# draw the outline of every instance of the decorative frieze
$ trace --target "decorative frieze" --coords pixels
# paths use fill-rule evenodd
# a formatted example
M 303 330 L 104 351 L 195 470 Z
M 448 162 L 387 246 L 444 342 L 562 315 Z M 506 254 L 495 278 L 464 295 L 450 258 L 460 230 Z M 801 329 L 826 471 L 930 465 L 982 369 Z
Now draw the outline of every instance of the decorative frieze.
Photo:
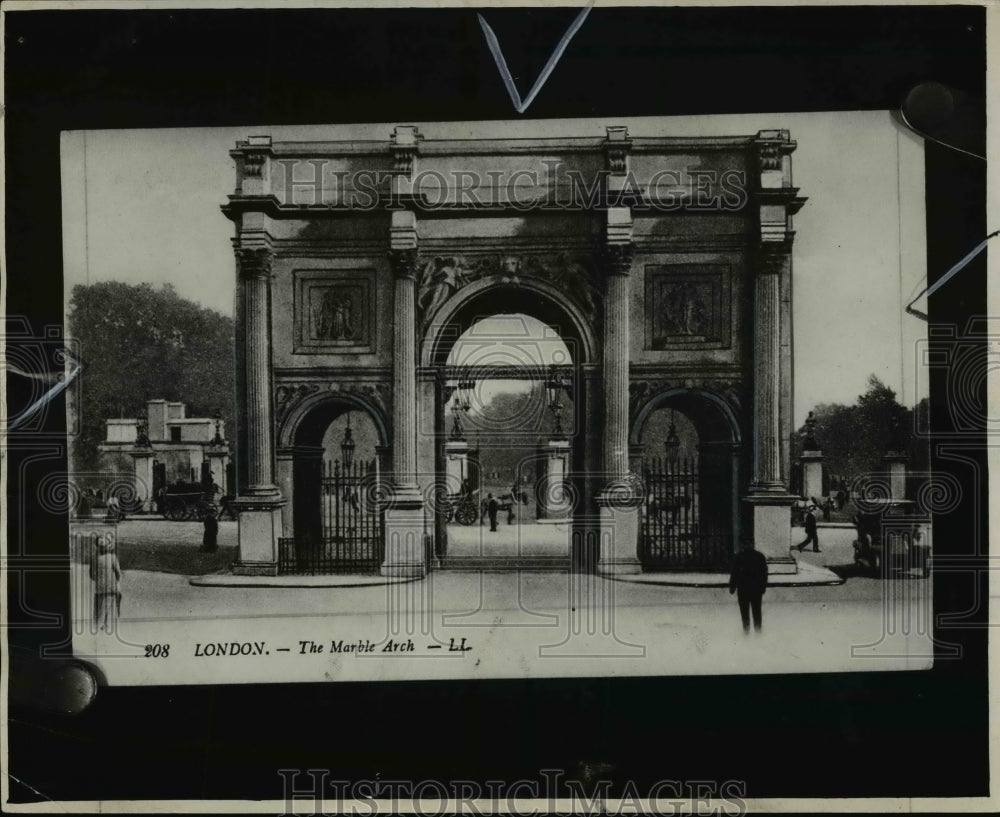
M 386 418 L 390 412 L 392 391 L 390 384 L 379 382 L 283 382 L 275 387 L 274 396 L 275 429 L 278 434 L 283 430 L 286 422 L 295 409 L 306 399 L 322 393 L 334 397 L 357 397 L 369 403 L 379 411 Z
M 593 321 L 601 294 L 595 283 L 595 271 L 590 256 L 582 254 L 557 253 L 549 255 L 521 254 L 494 254 L 478 256 L 442 255 L 422 259 L 418 266 L 419 282 L 416 305 L 419 325 L 423 329 L 447 300 L 464 287 L 474 282 L 492 277 L 500 284 L 518 286 L 524 280 L 533 279 L 547 283 L 564 293 L 581 307 L 587 318 Z

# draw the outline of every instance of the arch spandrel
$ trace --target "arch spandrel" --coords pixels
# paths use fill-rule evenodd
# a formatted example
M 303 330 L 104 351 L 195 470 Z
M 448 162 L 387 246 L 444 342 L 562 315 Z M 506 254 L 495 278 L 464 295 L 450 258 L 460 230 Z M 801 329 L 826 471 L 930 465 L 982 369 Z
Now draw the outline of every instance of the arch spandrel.
M 368 384 L 358 387 L 358 391 L 325 388 L 320 384 L 300 384 L 296 385 L 279 385 L 276 390 L 276 402 L 277 446 L 283 448 L 317 442 L 304 438 L 311 436 L 322 440 L 322 430 L 335 418 L 348 411 L 364 412 L 373 421 L 382 447 L 391 445 L 390 425 L 387 418 L 387 411 L 380 403 L 388 399 L 388 395 L 381 395 L 388 388 L 381 385 Z M 315 419 L 315 431 L 310 436 L 307 423 Z M 278 397 L 283 388 L 286 396 L 282 402 Z
M 421 329 L 420 362 L 425 367 L 444 365 L 451 347 L 461 334 L 479 319 L 500 314 L 527 314 L 555 328 L 562 339 L 572 341 L 582 354 L 573 354 L 574 362 L 583 364 L 597 362 L 600 357 L 595 325 L 597 313 L 589 315 L 577 300 L 569 297 L 566 292 L 545 281 L 525 278 L 514 281 L 507 276 L 490 275 L 465 285 L 440 305 Z
M 735 386 L 728 387 L 725 392 L 704 386 L 677 386 L 665 385 L 651 387 L 645 380 L 631 383 L 632 419 L 630 425 L 630 445 L 640 445 L 643 429 L 650 416 L 658 409 L 673 407 L 687 415 L 695 425 L 700 437 L 706 441 L 729 442 L 738 445 L 742 444 L 744 437 L 741 427 L 739 397 Z

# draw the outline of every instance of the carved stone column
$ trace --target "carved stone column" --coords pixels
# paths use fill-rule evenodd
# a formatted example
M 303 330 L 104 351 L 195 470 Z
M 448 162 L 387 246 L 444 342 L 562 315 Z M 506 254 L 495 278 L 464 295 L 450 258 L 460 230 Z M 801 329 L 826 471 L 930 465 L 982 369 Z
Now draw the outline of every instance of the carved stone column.
M 633 252 L 631 241 L 631 215 L 628 208 L 612 208 L 608 211 L 607 240 L 603 269 L 605 280 L 603 350 L 604 465 L 606 486 L 596 497 L 600 515 L 600 554 L 597 568 L 600 573 L 637 573 L 642 571 L 638 558 L 638 497 L 634 493 L 629 477 L 629 411 L 630 281 Z
M 399 211 L 392 214 L 389 255 L 394 281 L 393 442 L 393 488 L 386 512 L 385 557 L 381 570 L 384 576 L 424 576 L 427 563 L 427 539 L 429 532 L 425 530 L 424 505 L 418 482 L 416 441 L 417 435 L 415 289 L 417 273 L 417 239 L 415 214 L 409 211 Z
M 606 277 L 604 327 L 603 372 L 605 427 L 604 432 L 604 460 L 607 477 L 611 480 L 622 480 L 628 473 L 628 458 L 629 452 L 628 429 L 630 305 L 629 301 L 632 248 L 631 244 L 608 245 L 604 270 Z
M 243 387 L 239 396 L 243 404 L 241 414 L 245 419 L 247 481 L 235 503 L 238 511 L 239 553 L 233 572 L 245 575 L 276 575 L 278 570 L 278 540 L 281 530 L 281 511 L 284 501 L 274 481 L 273 462 L 273 427 L 271 395 L 270 291 L 271 257 L 269 248 L 237 248 L 237 255 L 244 330 L 238 341 L 242 345 Z
M 393 479 L 397 488 L 416 488 L 416 381 L 415 284 L 417 269 L 417 249 L 413 248 L 391 250 L 390 258 L 394 276 L 395 320 L 393 370 Z
M 753 474 L 747 501 L 752 511 L 752 532 L 754 547 L 766 555 L 771 573 L 795 573 L 798 565 L 791 556 L 791 507 L 795 500 L 788 489 L 792 386 L 791 349 L 791 279 L 792 217 L 806 201 L 792 185 L 791 155 L 796 145 L 786 130 L 759 131 L 754 141 L 756 175 L 752 201 L 758 225 L 758 235 L 752 258 L 754 303 L 752 343 L 753 353 Z
M 783 466 L 786 427 L 782 420 L 783 393 L 791 387 L 783 373 L 781 354 L 781 284 L 790 264 L 790 243 L 764 244 L 757 253 L 754 276 L 753 385 L 753 476 L 747 501 L 753 508 L 753 546 L 766 555 L 771 573 L 797 573 L 797 564 L 790 555 L 791 537 L 791 507 L 795 499 L 789 492 Z

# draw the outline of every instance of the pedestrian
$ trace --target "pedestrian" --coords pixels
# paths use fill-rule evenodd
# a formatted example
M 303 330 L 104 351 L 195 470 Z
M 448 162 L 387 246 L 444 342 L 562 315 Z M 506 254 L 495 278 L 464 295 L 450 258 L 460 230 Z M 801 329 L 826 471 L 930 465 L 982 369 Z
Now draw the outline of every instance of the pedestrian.
M 90 577 L 94 582 L 94 621 L 97 628 L 108 633 L 114 632 L 120 611 L 121 595 L 121 570 L 116 553 L 115 543 L 111 534 L 106 534 L 99 541 L 90 565 Z
M 808 507 L 804 520 L 805 532 L 807 538 L 796 547 L 801 553 L 810 542 L 813 544 L 813 552 L 820 552 L 818 544 L 817 532 L 816 505 L 812 504 Z
M 490 522 L 490 532 L 497 532 L 497 518 L 499 506 L 496 500 L 490 492 L 487 497 L 487 509 Z
M 204 516 L 203 521 L 204 530 L 201 551 L 211 553 L 217 550 L 218 521 L 215 515 L 212 511 L 207 511 Z
M 823 517 L 825 522 L 830 522 L 832 511 L 834 507 L 834 503 L 831 497 L 828 496 L 824 502 L 822 508 Z
M 744 633 L 749 634 L 752 613 L 754 628 L 759 633 L 762 628 L 762 598 L 766 591 L 768 579 L 768 571 L 766 559 L 762 553 L 754 549 L 752 541 L 748 539 L 744 541 L 741 551 L 734 558 L 729 584 L 730 595 L 736 594 L 740 612 Z

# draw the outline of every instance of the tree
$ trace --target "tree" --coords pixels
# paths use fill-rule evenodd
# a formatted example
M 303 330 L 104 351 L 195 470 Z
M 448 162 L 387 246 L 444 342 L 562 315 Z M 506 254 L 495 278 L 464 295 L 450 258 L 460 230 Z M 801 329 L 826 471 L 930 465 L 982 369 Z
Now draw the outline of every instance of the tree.
M 851 481 L 864 474 L 883 470 L 882 457 L 889 446 L 905 451 L 910 455 L 909 467 L 913 471 L 926 471 L 928 467 L 928 447 L 926 439 L 914 433 L 916 419 L 921 421 L 920 428 L 926 429 L 927 399 L 922 400 L 915 410 L 906 408 L 897 401 L 895 392 L 874 375 L 869 375 L 866 391 L 860 395 L 853 406 L 838 404 L 819 404 L 813 411 L 816 438 L 825 458 L 824 469 L 826 473 Z M 802 452 L 802 444 L 806 430 L 804 424 L 792 440 L 792 460 L 797 462 Z
M 73 448 L 76 470 L 99 470 L 100 458 L 97 446 L 105 437 L 105 419 L 121 416 L 134 418 L 144 411 L 147 400 L 159 398 L 187 403 L 189 416 L 208 417 L 220 410 L 230 442 L 235 437 L 233 330 L 232 318 L 178 296 L 171 285 L 131 285 L 114 281 L 73 287 L 68 320 L 70 335 L 78 341 L 83 367 L 80 379 L 78 410 L 81 435 Z

